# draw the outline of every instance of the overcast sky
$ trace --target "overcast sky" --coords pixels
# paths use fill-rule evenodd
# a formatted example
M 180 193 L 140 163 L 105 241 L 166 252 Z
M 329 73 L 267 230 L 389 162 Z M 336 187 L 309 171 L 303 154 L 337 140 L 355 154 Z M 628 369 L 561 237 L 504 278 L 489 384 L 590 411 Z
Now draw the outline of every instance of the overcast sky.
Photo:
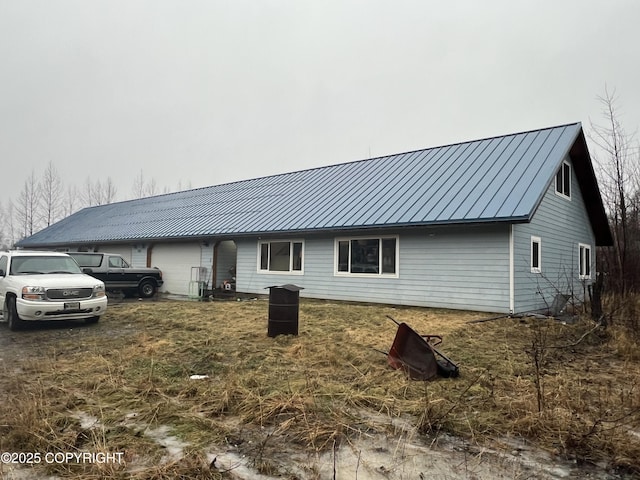
M 170 189 L 204 186 L 579 121 L 587 131 L 593 121 L 601 124 L 601 106 L 597 99 L 607 86 L 618 93 L 620 119 L 630 133 L 640 127 L 640 1 L 634 0 L 482 0 L 433 1 L 263 0 L 0 0 L 0 202 L 16 199 L 32 169 L 38 176 L 51 160 L 66 184 L 83 185 L 87 177 L 114 179 L 120 201 L 130 197 L 134 177 L 143 171 L 144 177 Z

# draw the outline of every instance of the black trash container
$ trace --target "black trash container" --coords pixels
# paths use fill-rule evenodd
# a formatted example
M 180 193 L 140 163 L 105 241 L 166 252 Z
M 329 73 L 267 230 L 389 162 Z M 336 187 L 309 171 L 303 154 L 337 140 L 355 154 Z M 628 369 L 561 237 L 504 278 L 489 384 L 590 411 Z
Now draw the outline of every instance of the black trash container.
M 299 291 L 304 288 L 291 284 L 279 286 L 265 287 L 269 289 L 268 333 L 268 337 L 273 337 L 283 334 L 298 335 L 299 313 Z

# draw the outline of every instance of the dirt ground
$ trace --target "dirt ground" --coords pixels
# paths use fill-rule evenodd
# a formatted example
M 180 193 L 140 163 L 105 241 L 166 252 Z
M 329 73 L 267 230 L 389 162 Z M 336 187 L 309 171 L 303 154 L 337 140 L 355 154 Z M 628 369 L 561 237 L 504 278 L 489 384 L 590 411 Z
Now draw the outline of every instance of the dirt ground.
M 281 465 L 287 465 L 288 477 L 279 473 L 272 476 L 258 473 L 252 460 L 258 447 L 252 440 L 251 426 L 246 428 L 241 442 L 229 442 L 225 445 L 212 445 L 206 454 L 213 473 L 234 479 L 265 479 L 287 478 L 304 480 L 321 479 L 363 480 L 384 479 L 440 479 L 444 480 L 483 479 L 585 479 L 607 480 L 620 478 L 597 466 L 583 466 L 555 459 L 548 453 L 517 439 L 507 438 L 496 440 L 494 445 L 479 447 L 465 440 L 444 435 L 431 438 L 420 435 L 410 419 L 396 419 L 389 425 L 389 418 L 381 416 L 370 420 L 388 424 L 385 428 L 374 432 L 364 433 L 347 444 L 337 445 L 327 451 L 312 456 L 293 445 L 271 452 Z M 25 375 L 19 366 L 35 350 L 53 347 L 61 340 L 76 342 L 79 348 L 88 339 L 135 335 L 139 327 L 133 323 L 122 322 L 116 330 L 107 322 L 85 325 L 74 322 L 34 323 L 22 331 L 12 332 L 0 323 L 0 399 L 11 402 L 1 389 L 8 375 L 18 376 Z M 169 461 L 179 461 L 188 445 L 161 427 L 146 430 L 145 434 L 163 448 Z M 42 478 L 37 472 L 17 465 L 0 464 L 0 479 Z M 99 424 L 99 420 L 86 415 L 82 420 L 89 430 Z M 140 301 L 115 298 L 109 304 Z M 6 426 L 0 425 L 0 435 Z M 147 302 L 162 302 L 156 299 Z

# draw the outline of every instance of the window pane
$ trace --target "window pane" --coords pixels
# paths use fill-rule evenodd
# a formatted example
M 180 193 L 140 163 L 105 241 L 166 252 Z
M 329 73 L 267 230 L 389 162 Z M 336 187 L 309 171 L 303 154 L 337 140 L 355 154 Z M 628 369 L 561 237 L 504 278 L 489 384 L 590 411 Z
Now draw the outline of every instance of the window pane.
M 349 241 L 338 241 L 338 272 L 349 272 Z
M 584 275 L 587 277 L 591 276 L 590 275 L 590 248 L 586 247 L 584 249 Z
M 290 242 L 271 242 L 270 247 L 269 270 L 272 271 L 290 271 Z
M 559 193 L 563 193 L 563 176 L 562 172 L 563 172 L 562 166 L 558 171 L 556 175 L 556 191 Z
M 579 275 L 582 277 L 589 278 L 591 273 L 590 270 L 591 265 L 590 250 L 590 246 L 580 246 L 580 256 Z
M 293 245 L 293 255 L 292 270 L 297 271 L 302 271 L 302 242 L 294 242 Z
M 564 164 L 563 167 L 563 192 L 566 196 L 570 196 L 571 174 L 570 167 L 568 164 Z
M 364 273 L 379 274 L 379 239 L 367 239 L 365 240 L 351 240 L 351 273 Z
M 263 270 L 268 270 L 268 259 L 269 245 L 266 243 L 262 243 L 260 246 L 261 250 L 260 251 L 260 269 Z
M 395 274 L 396 272 L 396 239 L 395 238 L 391 239 L 382 239 L 382 273 Z
M 536 238 L 531 238 L 531 270 L 539 272 L 540 270 L 540 240 Z
M 109 267 L 120 268 L 124 268 L 123 261 L 124 260 L 119 257 L 109 257 L 108 264 L 109 262 Z

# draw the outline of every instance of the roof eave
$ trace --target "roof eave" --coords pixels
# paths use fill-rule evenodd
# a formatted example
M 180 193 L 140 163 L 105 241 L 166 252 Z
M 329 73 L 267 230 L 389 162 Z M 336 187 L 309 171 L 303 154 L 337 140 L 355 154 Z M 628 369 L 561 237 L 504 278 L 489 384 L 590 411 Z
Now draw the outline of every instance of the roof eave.
M 560 158 L 551 176 L 546 183 L 547 187 L 554 180 L 557 170 L 568 155 L 571 159 L 574 167 L 574 171 L 582 192 L 586 210 L 593 230 L 597 246 L 613 246 L 613 239 L 595 174 L 581 124 L 578 122 L 576 133 L 570 145 Z M 546 188 L 540 194 L 530 215 L 531 219 L 543 201 L 546 192 Z
M 613 238 L 605 209 L 603 204 L 602 199 L 588 149 L 585 137 L 581 128 L 577 137 L 568 153 L 572 160 L 574 167 L 574 171 L 582 190 L 584 203 L 593 228 L 597 246 L 613 246 Z

